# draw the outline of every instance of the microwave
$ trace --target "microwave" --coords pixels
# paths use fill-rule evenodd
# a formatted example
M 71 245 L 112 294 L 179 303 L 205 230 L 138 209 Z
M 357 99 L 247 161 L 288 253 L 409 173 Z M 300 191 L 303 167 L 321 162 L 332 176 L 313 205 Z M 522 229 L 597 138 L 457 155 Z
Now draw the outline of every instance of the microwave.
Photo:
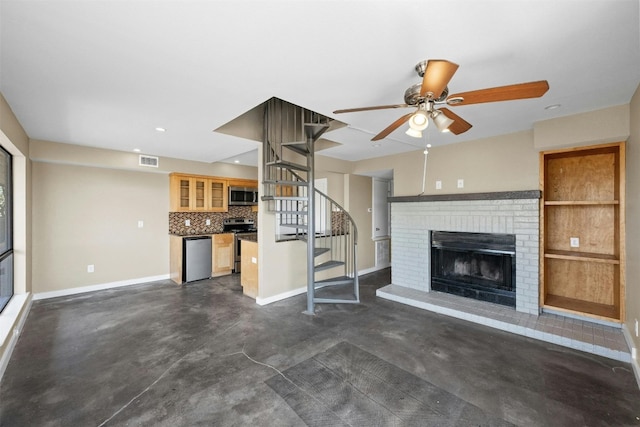
M 229 194 L 228 201 L 228 205 L 258 205 L 258 188 L 244 187 L 231 186 L 228 188 Z

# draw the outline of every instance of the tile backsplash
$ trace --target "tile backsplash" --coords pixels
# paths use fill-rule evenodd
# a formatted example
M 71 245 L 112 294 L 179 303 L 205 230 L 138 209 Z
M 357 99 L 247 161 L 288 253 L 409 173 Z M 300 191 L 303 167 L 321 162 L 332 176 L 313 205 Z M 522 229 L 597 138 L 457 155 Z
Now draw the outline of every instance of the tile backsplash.
M 223 231 L 223 220 L 227 218 L 235 218 L 240 217 L 253 219 L 257 228 L 257 212 L 252 212 L 251 206 L 229 206 L 228 212 L 169 212 L 169 234 L 184 235 L 193 235 L 218 233 Z M 190 226 L 185 225 L 186 220 L 190 220 Z M 206 219 L 210 219 L 210 225 L 206 225 Z

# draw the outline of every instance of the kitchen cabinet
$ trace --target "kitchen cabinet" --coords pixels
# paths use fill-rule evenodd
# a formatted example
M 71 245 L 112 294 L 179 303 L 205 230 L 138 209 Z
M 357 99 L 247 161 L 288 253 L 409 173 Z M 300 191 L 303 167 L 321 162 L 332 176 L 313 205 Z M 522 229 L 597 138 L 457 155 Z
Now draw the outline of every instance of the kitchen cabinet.
M 540 259 L 541 289 L 541 303 L 542 307 L 621 323 L 624 319 L 625 277 L 625 264 L 624 245 L 625 235 L 624 204 L 625 148 L 623 142 L 596 146 L 544 152 L 540 156 L 540 184 L 543 195 L 541 207 L 541 255 Z
M 228 196 L 227 191 L 227 186 L 225 181 L 211 178 L 207 180 L 207 188 L 209 200 L 210 211 L 221 212 L 227 211 Z
M 170 176 L 170 210 L 174 212 L 226 212 L 228 208 L 227 196 L 227 181 L 222 178 L 172 173 Z
M 234 261 L 233 244 L 233 233 L 224 233 L 220 234 L 215 234 L 211 236 L 211 277 L 215 277 L 230 274 L 232 273 Z M 182 284 L 184 277 L 184 246 L 183 241 L 186 236 L 170 235 L 170 276 L 171 280 L 178 284 Z
M 170 235 L 170 279 L 178 284 L 182 284 L 183 282 L 183 236 Z
M 212 277 L 229 274 L 232 272 L 234 265 L 234 254 L 233 245 L 234 237 L 233 233 L 213 234 L 212 245 Z
M 258 181 L 256 180 L 242 179 L 231 178 L 227 178 L 228 186 L 242 187 L 251 188 L 258 188 Z
M 242 240 L 241 267 L 241 285 L 243 289 L 243 294 L 255 299 L 258 294 L 258 243 L 248 240 Z

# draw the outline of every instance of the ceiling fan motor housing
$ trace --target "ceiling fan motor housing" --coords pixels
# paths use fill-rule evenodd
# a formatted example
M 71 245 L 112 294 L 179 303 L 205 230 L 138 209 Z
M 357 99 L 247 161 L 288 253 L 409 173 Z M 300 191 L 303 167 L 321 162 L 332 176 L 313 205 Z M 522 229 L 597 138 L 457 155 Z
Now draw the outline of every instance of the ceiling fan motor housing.
M 428 100 L 428 98 L 420 95 L 422 84 L 421 82 L 410 87 L 405 91 L 404 98 L 406 104 L 412 106 L 417 105 L 424 102 Z M 448 94 L 448 87 L 445 88 L 439 98 L 432 100 L 435 102 L 442 102 L 447 98 Z

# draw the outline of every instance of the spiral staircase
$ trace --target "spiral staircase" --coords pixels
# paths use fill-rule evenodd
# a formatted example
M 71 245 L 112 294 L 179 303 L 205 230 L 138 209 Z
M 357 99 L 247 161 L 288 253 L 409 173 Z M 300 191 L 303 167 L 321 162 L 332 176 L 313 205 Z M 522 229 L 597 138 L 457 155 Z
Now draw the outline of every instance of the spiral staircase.
M 331 126 L 331 119 L 309 110 L 273 97 L 266 103 L 264 113 L 263 156 L 262 160 L 263 178 L 262 198 L 267 209 L 275 214 L 277 240 L 298 240 L 306 242 L 307 281 L 307 314 L 315 314 L 315 303 L 360 303 L 357 263 L 357 228 L 353 219 L 345 209 L 327 195 L 315 188 L 314 177 L 314 156 L 316 143 Z

